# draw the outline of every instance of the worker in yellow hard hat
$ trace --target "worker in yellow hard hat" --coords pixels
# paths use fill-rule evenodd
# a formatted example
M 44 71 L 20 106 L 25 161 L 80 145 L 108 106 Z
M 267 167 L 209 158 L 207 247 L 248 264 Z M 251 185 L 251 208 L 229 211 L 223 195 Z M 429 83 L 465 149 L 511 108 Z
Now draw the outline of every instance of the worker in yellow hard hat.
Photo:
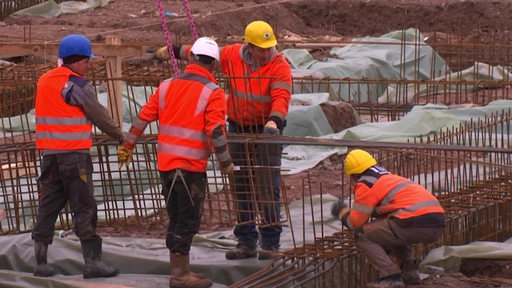
M 423 187 L 408 179 L 391 173 L 378 165 L 376 160 L 369 152 L 359 149 L 354 149 L 348 153 L 345 159 L 345 172 L 350 175 L 355 183 L 354 190 L 354 202 L 351 209 L 341 200 L 332 205 L 331 213 L 340 220 L 345 227 L 355 231 L 356 242 L 371 264 L 379 272 L 379 281 L 372 287 L 402 287 L 419 284 L 420 280 L 417 262 L 413 258 L 411 245 L 415 243 L 430 243 L 438 240 L 443 232 L 445 224 L 444 210 L 436 197 Z M 392 251 L 398 260 L 399 264 L 393 262 L 386 251 Z
M 272 28 L 267 22 L 258 20 L 249 23 L 245 28 L 244 43 L 223 46 L 220 50 L 220 59 L 218 68 L 229 77 L 229 93 L 227 101 L 228 133 L 280 135 L 285 127 L 291 96 L 292 79 L 290 66 L 283 55 L 276 50 L 277 38 Z M 230 143 L 229 148 L 236 168 L 232 181 L 238 215 L 238 224 L 233 230 L 238 242 L 237 246 L 225 254 L 227 259 L 243 259 L 247 258 L 270 259 L 277 255 L 280 244 L 280 235 L 282 231 L 280 220 L 281 197 L 280 193 L 281 177 L 280 172 L 282 148 L 281 144 L 252 144 L 248 148 L 246 143 Z M 184 59 L 191 46 L 183 45 L 172 45 L 173 54 L 179 59 Z M 155 58 L 168 59 L 169 53 L 166 47 L 156 52 Z M 259 217 L 265 225 L 256 226 L 257 212 Z M 261 167 L 254 170 L 251 165 Z M 257 250 L 258 240 L 261 250 Z

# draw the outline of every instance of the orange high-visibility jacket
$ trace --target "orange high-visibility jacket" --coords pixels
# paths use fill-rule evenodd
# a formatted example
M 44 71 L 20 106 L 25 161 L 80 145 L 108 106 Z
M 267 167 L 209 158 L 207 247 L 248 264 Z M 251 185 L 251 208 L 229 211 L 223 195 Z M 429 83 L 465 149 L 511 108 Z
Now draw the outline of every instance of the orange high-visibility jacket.
M 207 163 L 211 150 L 211 144 L 209 140 L 212 136 L 213 130 L 220 125 L 225 129 L 226 97 L 224 91 L 218 87 L 215 80 L 209 71 L 199 65 L 189 64 L 183 74 L 173 79 L 168 79 L 162 82 L 139 113 L 138 120 L 131 124 L 143 130 L 149 122 L 159 120 L 158 149 L 158 168 L 161 172 L 176 169 L 182 169 L 193 172 L 206 172 Z M 128 134 L 128 138 L 133 137 Z
M 355 198 L 353 206 L 347 221 L 347 226 L 352 229 L 356 229 L 366 224 L 372 215 L 377 218 L 392 217 L 403 219 L 414 217 L 431 213 L 444 213 L 444 210 L 436 197 L 423 187 L 406 178 L 392 174 L 386 174 L 378 178 L 372 177 L 368 177 L 371 179 L 359 179 L 355 187 Z M 371 188 L 364 181 L 374 182 Z
M 292 83 L 291 70 L 290 66 L 282 54 L 277 52 L 271 61 L 267 64 L 253 71 L 242 57 L 243 44 L 225 45 L 221 50 L 220 61 L 222 70 L 226 75 L 230 76 L 228 104 L 228 109 L 227 113 L 228 117 L 239 125 L 246 126 L 264 125 L 268 121 L 270 116 L 276 116 L 284 120 L 288 112 L 289 103 L 291 98 L 291 87 Z
M 36 148 L 47 150 L 73 150 L 90 149 L 92 146 L 92 123 L 86 116 L 82 108 L 70 105 L 65 102 L 61 93 L 66 84 L 71 76 L 82 77 L 65 66 L 52 69 L 41 76 L 38 82 L 37 87 L 35 108 L 36 122 Z

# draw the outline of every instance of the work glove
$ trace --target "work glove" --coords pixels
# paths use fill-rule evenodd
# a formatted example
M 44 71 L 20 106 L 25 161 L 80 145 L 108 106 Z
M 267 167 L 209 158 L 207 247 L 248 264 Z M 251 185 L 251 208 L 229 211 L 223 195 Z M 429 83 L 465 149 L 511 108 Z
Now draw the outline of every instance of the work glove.
M 275 135 L 279 135 L 280 133 L 280 132 L 277 125 L 275 121 L 271 120 L 269 120 L 265 125 L 263 131 L 264 134 Z
M 169 52 L 167 46 L 166 46 L 159 48 L 153 55 L 153 59 L 157 60 L 164 61 L 170 58 Z
M 221 173 L 225 175 L 229 175 L 233 174 L 234 169 L 235 167 L 233 163 L 230 163 L 230 164 L 222 168 L 221 169 Z
M 128 166 L 132 159 L 132 157 L 133 151 L 123 146 L 120 146 L 118 149 L 118 168 L 121 169 L 123 165 L 124 165 Z
M 350 208 L 345 204 L 341 198 L 331 206 L 331 215 L 335 217 L 340 220 L 345 227 L 348 227 L 347 223 L 347 219 L 350 213 Z

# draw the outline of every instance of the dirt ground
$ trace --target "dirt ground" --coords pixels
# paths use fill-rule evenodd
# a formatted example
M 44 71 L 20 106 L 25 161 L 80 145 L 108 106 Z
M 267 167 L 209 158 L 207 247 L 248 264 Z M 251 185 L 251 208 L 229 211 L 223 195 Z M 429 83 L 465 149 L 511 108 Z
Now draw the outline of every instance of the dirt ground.
M 317 0 L 227 0 L 223 1 L 191 0 L 189 3 L 195 29 L 199 36 L 215 37 L 220 44 L 241 41 L 245 25 L 254 20 L 265 20 L 273 26 L 278 37 L 280 50 L 291 46 L 298 41 L 323 42 L 343 42 L 354 37 L 377 36 L 397 29 L 418 28 L 426 37 L 434 32 L 459 37 L 462 41 L 475 42 L 485 41 L 485 36 L 498 35 L 509 38 L 512 25 L 512 2 L 508 0 Z M 0 42 L 57 42 L 64 36 L 71 33 L 79 33 L 87 36 L 93 41 L 102 41 L 108 35 L 120 35 L 123 42 L 144 42 L 154 48 L 166 42 L 156 3 L 151 0 L 114 0 L 104 7 L 78 14 L 69 14 L 49 19 L 40 17 L 10 16 L 0 23 Z M 511 263 L 475 261 L 468 266 L 476 268 L 468 272 L 431 277 L 423 281 L 419 288 L 440 287 L 512 287 L 507 278 L 512 278 Z M 193 38 L 182 0 L 163 0 L 162 11 L 172 16 L 165 16 L 173 43 L 190 43 Z M 341 157 L 333 156 L 308 171 L 314 185 L 322 184 L 323 192 L 341 196 L 340 176 Z M 164 237 L 165 226 L 161 223 L 147 224 L 151 226 L 117 230 L 103 228 L 99 230 L 102 235 L 139 236 L 146 237 Z M 295 183 L 306 174 L 284 177 L 285 183 Z M 291 188 L 289 197 L 295 197 Z

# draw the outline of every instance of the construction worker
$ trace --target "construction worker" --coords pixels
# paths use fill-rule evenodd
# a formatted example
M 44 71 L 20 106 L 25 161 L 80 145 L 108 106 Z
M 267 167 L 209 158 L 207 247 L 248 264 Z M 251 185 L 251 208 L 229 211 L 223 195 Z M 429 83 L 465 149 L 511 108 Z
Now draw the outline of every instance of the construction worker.
M 225 128 L 226 100 L 224 91 L 218 87 L 212 73 L 219 59 L 219 51 L 217 43 L 211 38 L 203 37 L 196 40 L 190 50 L 188 58 L 189 64 L 180 76 L 163 81 L 141 110 L 137 118 L 132 125 L 125 141 L 119 151 L 120 164 L 129 163 L 137 140 L 150 122 L 159 120 L 158 149 L 158 168 L 162 182 L 162 194 L 165 200 L 169 221 L 166 239 L 166 244 L 170 252 L 170 287 L 202 288 L 212 286 L 212 281 L 189 270 L 189 254 L 193 237 L 199 231 L 203 203 L 205 198 L 207 185 L 206 168 L 212 145 L 219 162 L 222 174 L 232 174 L 234 167 L 228 148 Z
M 406 178 L 393 174 L 378 166 L 376 161 L 367 151 L 356 149 L 349 152 L 345 159 L 345 170 L 355 183 L 354 194 L 354 202 L 351 209 L 341 200 L 334 204 L 331 211 L 333 216 L 339 218 L 344 226 L 355 231 L 356 242 L 371 264 L 379 272 L 379 282 L 372 284 L 368 287 L 402 287 L 420 284 L 420 277 L 417 263 L 413 258 L 411 245 L 415 243 L 430 243 L 438 240 L 443 232 L 445 224 L 444 211 L 436 197 L 423 187 Z M 385 251 L 389 249 L 394 252 L 395 257 L 400 261 L 400 265 L 395 264 Z
M 272 27 L 264 21 L 253 21 L 245 27 L 244 44 L 235 44 L 222 47 L 220 54 L 220 67 L 223 73 L 229 76 L 228 117 L 228 132 L 250 134 L 282 134 L 286 122 L 291 96 L 292 79 L 290 66 L 283 55 L 276 50 L 277 41 Z M 256 257 L 260 259 L 270 259 L 277 253 L 280 246 L 280 236 L 282 229 L 280 222 L 280 193 L 281 177 L 280 173 L 282 145 L 257 144 L 251 154 L 252 159 L 248 159 L 246 143 L 230 143 L 230 149 L 235 165 L 241 168 L 234 173 L 233 183 L 238 211 L 238 224 L 233 230 L 238 242 L 237 246 L 225 254 L 226 259 L 240 259 Z M 185 45 L 172 45 L 173 53 L 181 60 L 189 48 Z M 166 46 L 157 51 L 155 56 L 160 59 L 170 58 Z M 261 224 L 256 230 L 256 214 L 260 213 Z M 252 174 L 249 169 L 255 170 L 255 180 L 251 180 Z M 259 239 L 261 250 L 256 252 Z
M 106 108 L 99 103 L 94 88 L 84 77 L 90 69 L 90 60 L 93 56 L 90 42 L 85 36 L 72 34 L 61 39 L 58 49 L 58 56 L 62 61 L 63 65 L 48 71 L 40 77 L 37 85 L 35 109 L 36 127 L 36 147 L 43 156 L 39 180 L 42 194 L 36 223 L 32 233 L 32 238 L 35 242 L 35 256 L 37 265 L 33 272 L 35 276 L 46 277 L 54 275 L 54 269 L 47 264 L 47 246 L 53 242 L 54 226 L 59 213 L 68 202 L 71 209 L 75 226 L 74 230 L 80 241 L 85 262 L 83 278 L 111 277 L 118 274 L 118 269 L 101 261 L 102 239 L 96 234 L 97 210 L 92 181 L 93 167 L 90 152 L 92 145 L 92 129 L 94 125 L 120 143 L 125 139 L 123 132 L 111 117 Z

